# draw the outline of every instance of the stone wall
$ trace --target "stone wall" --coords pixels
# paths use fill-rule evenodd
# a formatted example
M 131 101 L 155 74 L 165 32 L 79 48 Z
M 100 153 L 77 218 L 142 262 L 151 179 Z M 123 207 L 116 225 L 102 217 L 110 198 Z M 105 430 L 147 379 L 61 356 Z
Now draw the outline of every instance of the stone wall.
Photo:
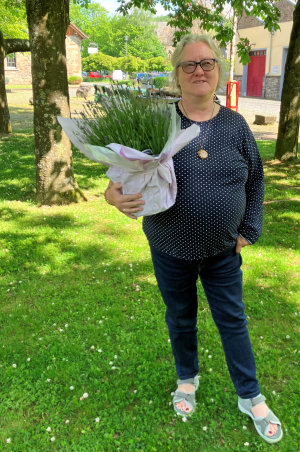
M 32 84 L 31 71 L 31 56 L 30 52 L 26 52 L 22 53 L 18 52 L 20 53 L 16 53 L 16 68 L 8 67 L 5 59 L 5 77 L 9 80 L 9 84 Z
M 281 77 L 279 76 L 266 76 L 265 83 L 265 98 L 267 99 L 276 100 L 280 100 L 280 81 Z
M 280 81 L 281 77 L 279 76 L 266 76 L 263 88 L 263 98 L 271 100 L 280 100 Z M 239 90 L 240 95 L 241 97 L 242 89 L 242 76 L 235 75 L 233 79 L 237 81 L 240 83 Z
M 18 52 L 16 55 L 16 68 L 7 67 L 5 59 L 5 77 L 9 80 L 9 84 L 18 84 L 22 85 L 27 84 L 27 85 L 32 83 L 31 70 L 31 55 L 29 51 L 24 53 Z M 72 75 L 81 75 L 82 70 L 81 67 L 81 41 L 80 37 L 73 35 L 67 35 L 66 38 L 66 47 L 67 69 L 68 77 Z
M 68 77 L 72 75 L 77 75 L 81 76 L 82 71 L 81 60 L 81 40 L 78 36 L 72 35 L 70 35 L 66 37 L 66 51 L 67 69 Z

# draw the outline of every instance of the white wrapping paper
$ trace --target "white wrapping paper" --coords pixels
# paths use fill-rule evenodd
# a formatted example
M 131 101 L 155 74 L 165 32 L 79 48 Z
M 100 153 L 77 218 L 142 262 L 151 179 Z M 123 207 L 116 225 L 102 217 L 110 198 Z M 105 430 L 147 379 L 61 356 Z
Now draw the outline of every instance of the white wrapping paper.
M 145 202 L 143 211 L 135 213 L 136 217 L 156 214 L 164 211 L 171 207 L 175 202 L 177 191 L 177 187 L 172 157 L 199 134 L 199 127 L 194 124 L 187 129 L 181 130 L 180 119 L 176 113 L 175 106 L 170 106 L 172 114 L 172 123 L 171 132 L 167 142 L 159 155 L 148 155 L 138 150 L 130 148 L 120 144 L 112 143 L 104 147 L 89 144 L 80 127 L 80 122 L 82 120 L 58 117 L 58 121 L 72 143 L 85 155 L 90 159 L 105 165 L 110 165 L 106 175 L 114 182 L 122 182 L 122 194 L 132 194 L 141 193 Z

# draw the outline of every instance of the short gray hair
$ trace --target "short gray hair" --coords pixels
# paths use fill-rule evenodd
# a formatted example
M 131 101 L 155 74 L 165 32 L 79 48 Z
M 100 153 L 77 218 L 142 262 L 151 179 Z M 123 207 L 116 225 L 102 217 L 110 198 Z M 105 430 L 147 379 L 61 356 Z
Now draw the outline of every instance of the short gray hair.
M 222 55 L 220 50 L 209 35 L 199 35 L 190 33 L 184 36 L 178 43 L 171 57 L 171 62 L 173 69 L 170 75 L 170 79 L 172 87 L 175 91 L 181 94 L 181 90 L 180 86 L 178 82 L 177 69 L 178 64 L 181 62 L 181 58 L 184 47 L 188 44 L 194 44 L 192 43 L 202 42 L 206 44 L 213 52 L 218 64 L 219 70 L 219 78 L 218 82 L 217 89 L 221 87 L 225 81 L 226 75 L 227 62 Z

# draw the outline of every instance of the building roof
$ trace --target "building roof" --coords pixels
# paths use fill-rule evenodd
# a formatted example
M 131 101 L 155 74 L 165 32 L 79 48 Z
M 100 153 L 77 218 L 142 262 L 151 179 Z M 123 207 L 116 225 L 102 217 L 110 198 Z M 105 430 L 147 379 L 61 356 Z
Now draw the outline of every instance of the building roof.
M 71 22 L 70 23 L 67 29 L 66 35 L 75 35 L 79 36 L 82 40 L 88 38 L 88 36 L 81 31 L 78 27 Z

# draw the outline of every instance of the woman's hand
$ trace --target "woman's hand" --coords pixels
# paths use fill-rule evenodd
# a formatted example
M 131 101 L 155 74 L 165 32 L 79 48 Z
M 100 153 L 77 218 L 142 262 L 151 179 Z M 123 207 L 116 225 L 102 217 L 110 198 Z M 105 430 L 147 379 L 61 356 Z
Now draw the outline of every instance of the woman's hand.
M 111 180 L 105 192 L 105 198 L 108 204 L 115 206 L 119 210 L 127 216 L 132 219 L 138 219 L 134 214 L 135 213 L 143 210 L 144 201 L 142 200 L 142 196 L 140 193 L 134 194 L 123 195 L 122 190 L 122 185 L 120 182 L 114 183 Z
M 235 250 L 238 255 L 240 253 L 242 248 L 246 246 L 250 245 L 250 243 L 242 237 L 239 234 L 236 241 L 236 248 Z

